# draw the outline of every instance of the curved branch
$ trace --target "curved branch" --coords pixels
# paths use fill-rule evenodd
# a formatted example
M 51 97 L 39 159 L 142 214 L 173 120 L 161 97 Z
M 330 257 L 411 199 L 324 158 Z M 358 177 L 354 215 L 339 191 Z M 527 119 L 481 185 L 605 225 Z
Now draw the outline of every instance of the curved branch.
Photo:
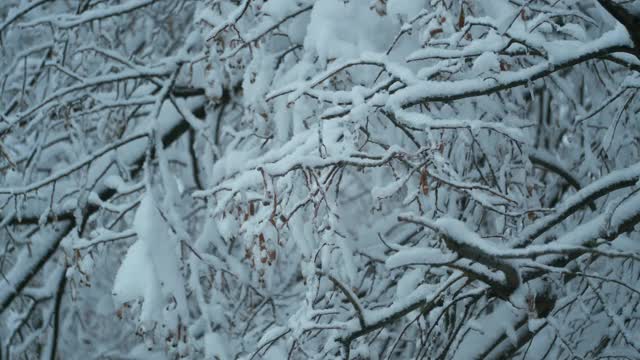
M 400 98 L 401 108 L 407 108 L 424 103 L 433 102 L 445 102 L 488 95 L 528 84 L 534 81 L 548 76 L 558 71 L 565 69 L 618 52 L 634 53 L 633 48 L 621 44 L 609 45 L 598 49 L 596 44 L 592 44 L 597 47 L 594 51 L 590 49 L 575 57 L 572 57 L 561 62 L 555 63 L 548 61 L 514 73 L 501 74 L 493 78 L 480 81 L 474 80 L 461 80 L 447 83 L 446 87 L 441 86 L 441 82 L 435 81 L 427 81 L 421 84 L 407 87 L 396 92 L 392 97 Z M 494 82 L 488 86 L 486 82 Z
M 366 321 L 364 315 L 364 311 L 362 306 L 357 299 L 357 295 L 352 292 L 352 291 L 339 280 L 332 275 L 321 271 L 317 271 L 316 274 L 320 276 L 324 276 L 328 278 L 334 285 L 340 289 L 347 299 L 352 305 L 356 311 L 356 314 L 358 318 L 361 328 L 366 328 Z
M 541 218 L 523 230 L 518 237 L 511 245 L 514 247 L 523 247 L 529 244 L 536 238 L 574 213 L 584 206 L 605 195 L 617 190 L 635 185 L 640 179 L 640 163 L 625 169 L 614 171 L 602 177 L 566 199 L 561 207 L 560 207 L 553 213 Z
M 640 16 L 633 15 L 622 6 L 610 0 L 598 0 L 599 4 L 626 28 L 634 44 L 635 48 L 634 54 L 640 59 Z
M 530 150 L 529 154 L 529 158 L 532 163 L 555 173 L 561 177 L 577 190 L 581 190 L 582 186 L 576 178 L 567 171 L 558 163 L 552 158 L 541 152 L 537 150 Z M 589 206 L 593 211 L 597 210 L 594 202 L 590 202 Z

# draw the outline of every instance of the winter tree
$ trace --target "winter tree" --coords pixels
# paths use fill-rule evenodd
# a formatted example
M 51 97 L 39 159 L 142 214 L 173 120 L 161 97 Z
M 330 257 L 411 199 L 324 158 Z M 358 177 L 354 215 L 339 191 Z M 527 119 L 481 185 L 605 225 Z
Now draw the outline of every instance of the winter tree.
M 3 0 L 0 13 L 0 359 L 447 359 L 640 359 L 640 121 L 640 0 Z

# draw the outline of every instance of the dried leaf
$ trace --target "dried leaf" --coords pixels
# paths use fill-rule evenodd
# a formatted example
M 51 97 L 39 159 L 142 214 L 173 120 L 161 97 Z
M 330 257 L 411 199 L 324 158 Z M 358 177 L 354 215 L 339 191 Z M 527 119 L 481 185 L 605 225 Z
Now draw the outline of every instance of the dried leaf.
M 426 196 L 427 196 L 429 192 L 428 177 L 428 172 L 425 166 L 421 172 L 420 181 L 420 185 L 422 193 Z

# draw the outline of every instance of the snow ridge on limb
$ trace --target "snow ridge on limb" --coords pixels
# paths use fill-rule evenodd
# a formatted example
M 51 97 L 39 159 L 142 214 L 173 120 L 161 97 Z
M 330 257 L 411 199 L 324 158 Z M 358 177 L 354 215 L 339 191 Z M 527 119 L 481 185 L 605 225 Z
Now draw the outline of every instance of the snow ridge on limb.
M 504 283 L 494 282 L 490 284 L 499 291 L 507 294 L 514 290 L 521 284 L 520 275 L 516 267 L 508 262 L 497 258 L 496 253 L 500 251 L 496 246 L 483 239 L 477 234 L 467 229 L 465 223 L 451 218 L 440 218 L 434 221 L 423 218 L 410 215 L 400 215 L 397 220 L 422 225 L 442 235 L 447 248 L 455 253 L 460 257 L 479 263 L 490 269 L 495 269 L 501 271 L 504 275 Z
M 634 14 L 622 5 L 617 3 L 612 0 L 598 0 L 599 4 L 626 28 L 634 44 L 636 57 L 640 58 L 640 30 L 637 25 L 640 21 L 640 14 Z
M 593 182 L 565 200 L 554 212 L 538 220 L 525 228 L 513 242 L 511 245 L 514 247 L 526 246 L 539 236 L 552 227 L 556 225 L 581 208 L 593 201 L 614 191 L 619 189 L 636 185 L 640 178 L 640 162 L 626 169 L 622 169 L 614 171 Z
M 549 54 L 548 58 L 537 64 L 521 70 L 497 74 L 488 79 L 479 79 L 455 81 L 447 83 L 428 81 L 401 89 L 390 98 L 390 102 L 405 108 L 411 107 L 422 103 L 451 101 L 491 94 L 527 84 L 531 82 L 545 77 L 560 70 L 572 67 L 608 54 L 631 51 L 628 35 L 623 27 L 618 27 L 604 34 L 598 39 L 590 43 L 585 44 L 571 52 L 571 55 L 559 54 L 557 61 L 553 57 L 553 53 Z

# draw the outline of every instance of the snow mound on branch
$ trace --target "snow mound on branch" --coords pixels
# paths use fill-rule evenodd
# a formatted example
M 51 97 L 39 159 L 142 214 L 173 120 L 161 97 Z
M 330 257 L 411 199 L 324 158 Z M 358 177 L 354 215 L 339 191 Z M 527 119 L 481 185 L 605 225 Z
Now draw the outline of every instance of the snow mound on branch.
M 497 56 L 494 52 L 484 52 L 474 61 L 473 65 L 472 70 L 477 74 L 494 71 L 500 71 L 500 64 L 499 60 Z
M 176 327 L 178 318 L 186 316 L 186 300 L 183 280 L 180 271 L 176 244 L 170 236 L 170 230 L 156 207 L 150 194 L 146 193 L 136 212 L 133 226 L 138 236 L 138 240 L 130 247 L 116 275 L 112 292 L 117 305 L 139 299 L 143 300 L 140 318 L 143 322 L 148 320 L 163 319 L 165 323 L 171 327 Z
M 113 289 L 113 295 L 116 303 L 120 304 L 135 300 L 144 297 L 146 291 L 145 286 L 152 283 L 154 279 L 153 273 L 148 265 L 150 262 L 149 256 L 142 242 L 136 241 L 128 250 L 115 278 Z
M 311 18 L 304 43 L 305 49 L 315 49 L 322 63 L 330 59 L 345 58 L 353 58 L 367 52 L 382 52 L 392 39 L 396 31 L 392 31 L 395 27 L 387 17 L 381 17 L 369 8 L 369 1 L 351 1 L 347 3 L 341 0 L 322 0 L 315 3 L 311 14 Z

